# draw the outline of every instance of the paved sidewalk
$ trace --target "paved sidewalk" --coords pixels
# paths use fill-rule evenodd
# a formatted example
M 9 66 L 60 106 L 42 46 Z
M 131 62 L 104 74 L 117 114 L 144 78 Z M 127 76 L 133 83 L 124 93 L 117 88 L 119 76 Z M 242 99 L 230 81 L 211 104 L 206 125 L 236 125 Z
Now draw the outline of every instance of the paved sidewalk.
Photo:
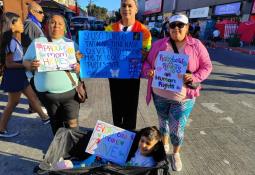
M 242 53 L 251 55 L 255 55 L 255 46 L 253 45 L 245 45 L 242 47 L 232 47 L 228 46 L 228 43 L 226 42 L 217 42 L 216 45 L 216 47 L 221 48 L 225 48 L 230 50 L 233 51 L 241 52 Z

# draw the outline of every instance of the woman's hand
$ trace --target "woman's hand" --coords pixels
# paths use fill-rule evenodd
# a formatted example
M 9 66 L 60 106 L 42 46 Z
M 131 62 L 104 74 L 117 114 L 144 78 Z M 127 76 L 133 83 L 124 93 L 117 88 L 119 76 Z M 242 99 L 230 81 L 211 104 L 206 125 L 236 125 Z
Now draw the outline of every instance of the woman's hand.
M 152 69 L 147 72 L 147 76 L 148 78 L 152 78 L 154 75 L 154 70 Z
M 38 60 L 33 60 L 32 62 L 31 60 L 31 65 L 30 66 L 31 70 L 37 70 L 40 65 L 40 61 Z
M 184 83 L 193 82 L 192 75 L 191 73 L 188 73 L 184 74 Z
M 75 54 L 77 61 L 80 61 L 83 56 L 83 54 L 79 51 L 78 50 Z
M 81 64 L 77 63 L 75 64 L 74 65 L 74 72 L 78 74 L 80 71 L 80 65 Z

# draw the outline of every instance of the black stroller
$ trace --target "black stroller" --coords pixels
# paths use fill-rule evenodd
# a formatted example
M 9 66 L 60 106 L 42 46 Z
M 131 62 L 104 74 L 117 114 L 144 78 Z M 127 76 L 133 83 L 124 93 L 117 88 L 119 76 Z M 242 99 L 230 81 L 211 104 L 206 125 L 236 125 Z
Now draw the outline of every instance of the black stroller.
M 124 166 L 120 166 L 113 164 L 108 164 L 85 167 L 66 170 L 60 170 L 54 169 L 54 164 L 58 162 L 60 158 L 80 160 L 81 161 L 87 159 L 90 155 L 84 151 L 88 144 L 93 131 L 93 130 L 80 131 L 67 129 L 65 128 L 60 128 L 56 134 L 47 152 L 43 161 L 39 165 L 35 167 L 34 172 L 38 174 L 61 175 L 169 175 L 168 168 L 169 170 L 169 163 L 162 143 L 160 143 L 160 147 L 155 153 L 155 155 L 152 155 L 157 163 L 157 165 L 153 167 L 144 167 Z M 127 160 L 130 160 L 134 155 L 138 147 L 140 136 L 137 131 L 136 136 L 130 150 Z

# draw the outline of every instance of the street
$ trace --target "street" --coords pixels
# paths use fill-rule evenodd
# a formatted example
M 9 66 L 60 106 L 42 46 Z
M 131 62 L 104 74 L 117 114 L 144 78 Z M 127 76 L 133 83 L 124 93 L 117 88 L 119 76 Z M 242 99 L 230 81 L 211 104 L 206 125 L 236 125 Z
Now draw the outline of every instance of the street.
M 185 139 L 181 154 L 184 169 L 180 172 L 171 172 L 171 174 L 188 175 L 255 175 L 255 154 L 254 150 L 255 146 L 255 120 L 254 116 L 255 110 L 255 56 L 230 51 L 222 48 L 208 49 L 213 63 L 213 71 L 209 78 L 203 84 L 203 89 L 192 113 L 186 131 Z M 8 139 L 0 139 L 0 175 L 29 175 L 33 174 L 33 167 L 41 161 L 53 137 L 49 125 L 43 125 L 36 114 L 27 114 L 28 103 L 24 96 L 20 103 L 16 108 L 8 127 L 11 130 L 20 130 L 20 135 L 14 138 Z M 86 103 L 81 105 L 80 116 L 80 125 L 84 128 L 93 128 L 98 119 L 112 124 L 110 98 L 108 80 L 104 79 L 88 79 L 86 83 L 88 94 L 88 99 Z M 147 86 L 147 80 L 142 80 L 139 100 L 137 128 L 141 128 L 152 125 L 158 125 L 157 115 L 153 104 L 147 107 L 145 101 L 145 97 Z M 7 95 L 0 91 L 0 112 L 2 113 L 6 105 Z

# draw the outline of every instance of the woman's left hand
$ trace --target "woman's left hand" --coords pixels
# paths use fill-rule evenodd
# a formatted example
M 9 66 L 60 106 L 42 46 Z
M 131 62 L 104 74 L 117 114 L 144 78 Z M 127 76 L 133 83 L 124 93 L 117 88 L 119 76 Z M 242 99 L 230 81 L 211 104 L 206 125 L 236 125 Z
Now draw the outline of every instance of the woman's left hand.
M 74 70 L 76 74 L 77 72 L 77 75 L 80 71 L 80 65 L 81 64 L 77 63 L 74 65 Z
M 192 74 L 191 73 L 187 73 L 185 74 L 184 75 L 184 83 L 191 82 L 193 82 Z

